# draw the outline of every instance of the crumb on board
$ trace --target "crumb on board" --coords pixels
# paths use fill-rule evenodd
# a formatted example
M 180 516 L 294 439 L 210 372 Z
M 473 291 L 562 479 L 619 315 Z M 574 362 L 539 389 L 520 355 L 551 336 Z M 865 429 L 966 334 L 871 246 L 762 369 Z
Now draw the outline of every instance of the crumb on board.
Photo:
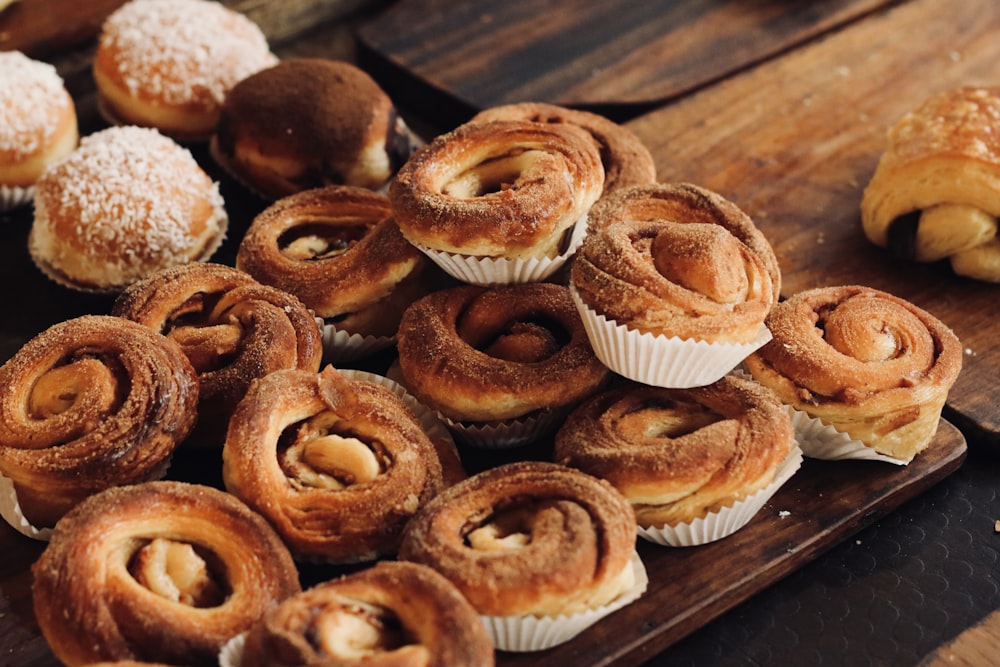
M 994 528 L 994 532 L 999 533 L 1000 533 L 1000 520 L 996 520 L 995 523 Z
M 791 515 L 790 511 L 784 510 L 778 512 L 778 516 L 781 518 L 785 518 Z M 1000 522 L 997 523 L 1000 524 Z

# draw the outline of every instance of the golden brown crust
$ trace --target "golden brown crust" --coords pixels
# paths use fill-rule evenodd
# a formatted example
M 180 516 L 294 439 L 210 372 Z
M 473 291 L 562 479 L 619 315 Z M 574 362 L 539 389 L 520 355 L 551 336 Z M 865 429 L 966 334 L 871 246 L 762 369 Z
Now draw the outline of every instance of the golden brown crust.
M 421 510 L 407 526 L 399 554 L 400 559 L 422 563 L 433 568 L 452 581 L 481 614 L 496 616 L 528 615 L 551 616 L 573 613 L 605 604 L 622 592 L 622 577 L 634 552 L 636 532 L 634 512 L 625 498 L 608 483 L 573 469 L 547 462 L 520 462 L 503 465 L 477 474 L 441 493 Z
M 295 295 L 318 316 L 327 319 L 339 329 L 358 334 L 394 336 L 403 310 L 414 299 L 430 290 L 430 260 L 403 238 L 391 215 L 388 197 L 367 189 L 347 186 L 328 186 L 291 195 L 276 202 L 255 217 L 240 243 L 235 265 L 260 281 Z
M 462 286 L 435 292 L 415 302 L 404 314 L 398 337 L 399 363 L 406 387 L 423 403 L 456 421 L 490 421 L 521 417 L 538 410 L 551 409 L 572 404 L 596 390 L 610 373 L 594 354 L 579 316 L 565 287 L 551 283 L 530 283 L 495 287 Z
M 27 342 L 0 370 L 0 471 L 13 481 L 24 518 L 37 527 L 47 527 L 84 498 L 111 486 L 138 483 L 163 472 L 177 446 L 186 438 L 195 423 L 198 394 L 197 375 L 178 345 L 148 328 L 110 316 L 86 315 L 54 325 Z
M 138 485 L 109 489 L 84 501 L 59 522 L 48 545 L 32 569 L 34 610 L 43 634 L 56 656 L 67 665 L 83 665 L 106 660 L 163 660 L 173 664 L 214 665 L 223 642 L 246 630 L 270 607 L 300 590 L 296 568 L 286 548 L 265 521 L 229 494 L 209 487 L 178 482 L 150 482 Z M 151 549 L 177 549 L 172 561 L 160 561 L 140 573 L 139 564 Z M 195 584 L 208 587 L 211 592 L 187 601 L 182 597 Z
M 297 298 L 279 289 L 260 284 L 244 272 L 219 264 L 195 263 L 161 271 L 133 285 L 119 296 L 113 307 L 114 314 L 143 324 L 178 342 L 198 372 L 200 387 L 198 436 L 223 442 L 229 416 L 253 379 L 282 368 L 297 368 L 318 372 L 322 354 L 322 335 L 314 316 Z
M 264 616 L 248 634 L 239 667 L 288 667 L 317 664 L 340 660 L 345 664 L 363 664 L 375 667 L 400 667 L 435 666 L 492 667 L 495 661 L 492 643 L 478 614 L 451 583 L 432 569 L 415 563 L 384 561 L 370 568 L 319 584 L 289 599 Z
M 783 402 L 818 418 L 884 454 L 907 460 L 927 446 L 934 434 L 947 393 L 960 372 L 962 361 L 961 344 L 952 331 L 935 317 L 906 300 L 869 287 L 850 285 L 816 288 L 796 294 L 776 306 L 767 323 L 775 337 L 746 360 L 747 367 L 758 381 L 773 389 Z
M 391 183 L 389 194 L 396 221 L 405 236 L 413 242 L 435 250 L 473 256 L 542 257 L 555 254 L 566 231 L 583 217 L 601 194 L 605 176 L 595 140 L 585 131 L 573 125 L 510 120 L 468 123 L 439 136 L 412 155 Z
M 640 527 L 656 527 L 686 523 L 741 500 L 767 486 L 795 444 L 791 421 L 785 408 L 770 391 L 749 380 L 726 376 L 709 386 L 687 389 L 668 389 L 631 384 L 619 386 L 588 399 L 571 414 L 556 435 L 554 460 L 609 481 L 632 502 Z
M 329 366 L 320 373 L 293 370 L 277 371 L 253 383 L 232 417 L 223 453 L 223 472 L 226 488 L 265 516 L 297 555 L 342 562 L 370 559 L 395 553 L 404 523 L 442 487 L 442 469 L 436 449 L 409 409 L 389 390 L 369 382 L 348 380 Z

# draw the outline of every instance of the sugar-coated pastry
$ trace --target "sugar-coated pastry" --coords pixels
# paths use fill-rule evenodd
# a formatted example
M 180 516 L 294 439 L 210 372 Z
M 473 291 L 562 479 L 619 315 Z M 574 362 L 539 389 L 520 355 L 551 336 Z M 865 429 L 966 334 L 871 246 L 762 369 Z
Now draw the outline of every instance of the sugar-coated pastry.
M 947 395 L 962 367 L 962 349 L 958 338 L 945 324 L 926 311 L 899 297 L 865 286 L 851 285 L 815 288 L 797 293 L 777 305 L 767 321 L 774 338 L 746 359 L 746 366 L 756 380 L 773 390 L 784 403 L 841 431 L 878 452 L 906 462 L 928 446 L 935 433 Z
M 409 562 L 383 561 L 372 567 L 321 583 L 290 598 L 266 614 L 248 633 L 236 667 L 291 667 L 322 664 L 364 665 L 425 665 L 429 667 L 492 667 L 495 662 L 493 645 L 477 613 L 451 582 L 429 567 Z
M 385 184 L 412 152 L 415 140 L 387 94 L 366 72 L 347 62 L 315 58 L 290 58 L 240 81 L 227 96 L 211 146 L 213 158 L 236 177 L 264 197 L 275 199 L 300 191 L 335 184 L 342 184 L 377 189 Z
M 229 221 L 217 184 L 203 171 L 189 151 L 154 129 L 125 126 L 108 128 L 82 138 L 78 148 L 45 171 L 36 185 L 34 219 L 28 241 L 30 254 L 41 270 L 61 284 L 80 290 L 117 291 L 159 269 L 209 258 L 221 244 Z
M 55 67 L 47 63 L 32 59 L 17 51 L 0 51 L 0 212 L 30 201 L 33 185 L 48 166 L 72 151 L 78 143 L 78 129 L 75 105 Z
M 997 233 L 1000 214 L 1000 141 L 996 134 L 996 119 L 1000 111 L 1000 88 L 964 86 L 935 93 L 900 119 L 889 131 L 887 146 L 863 195 L 861 209 L 863 230 L 870 241 L 907 260 L 930 262 L 947 259 L 955 273 L 971 278 L 991 282 L 1000 282 L 1000 238 Z
M 244 15 L 219 2 L 207 0 L 130 0 L 109 15 L 103 24 L 92 66 L 101 111 L 113 122 L 154 128 L 179 140 L 207 140 L 214 131 L 224 99 L 237 82 L 277 61 L 259 27 Z
M 58 660 L 71 667 L 106 661 L 162 661 L 173 665 L 216 666 L 219 652 L 225 641 L 249 629 L 267 610 L 300 591 L 297 569 L 287 549 L 265 520 L 231 495 L 208 486 L 172 481 L 158 481 L 110 489 L 91 497 L 73 509 L 57 525 L 49 544 L 32 567 L 34 612 L 43 635 Z

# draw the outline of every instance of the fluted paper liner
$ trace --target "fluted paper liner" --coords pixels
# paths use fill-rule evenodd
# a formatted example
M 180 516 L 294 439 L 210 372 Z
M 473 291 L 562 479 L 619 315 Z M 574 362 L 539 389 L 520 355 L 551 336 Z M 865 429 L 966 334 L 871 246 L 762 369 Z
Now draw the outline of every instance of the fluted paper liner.
M 888 462 L 897 465 L 907 465 L 912 459 L 900 459 L 881 453 L 821 420 L 791 406 L 785 406 L 791 418 L 796 438 L 805 456 L 816 459 L 829 460 L 867 460 Z
M 21 206 L 26 205 L 33 201 L 34 195 L 34 186 L 24 187 L 0 184 L 0 213 L 11 211 Z
M 375 336 L 368 336 L 346 331 L 326 322 L 321 318 L 317 318 L 322 334 L 322 341 L 325 357 L 333 364 L 350 362 L 363 358 L 393 346 L 396 341 L 395 337 Z
M 645 528 L 639 525 L 638 532 L 639 536 L 651 542 L 666 546 L 680 547 L 701 545 L 727 537 L 746 525 L 772 497 L 782 485 L 790 479 L 801 466 L 803 459 L 802 450 L 796 445 L 778 468 L 775 478 L 768 486 L 754 494 L 736 503 L 688 523 Z
M 226 642 L 220 649 L 218 661 L 220 667 L 239 667 L 242 661 L 242 656 L 244 651 L 246 638 L 246 632 L 235 636 Z

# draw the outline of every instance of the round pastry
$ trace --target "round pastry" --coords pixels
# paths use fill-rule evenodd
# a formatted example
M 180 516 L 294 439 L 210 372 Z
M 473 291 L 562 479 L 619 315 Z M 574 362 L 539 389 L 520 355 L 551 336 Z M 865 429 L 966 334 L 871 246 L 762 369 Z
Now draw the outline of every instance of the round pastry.
M 47 63 L 31 59 L 17 51 L 0 52 L 0 212 L 30 201 L 34 184 L 47 166 L 68 154 L 78 145 L 78 127 L 75 105 L 55 67 Z
M 962 367 L 962 348 L 956 335 L 935 317 L 906 300 L 869 287 L 850 285 L 816 288 L 798 293 L 777 305 L 767 322 L 775 338 L 744 361 L 749 372 L 762 384 L 773 390 L 782 402 L 843 432 L 879 452 L 907 462 L 928 446 L 935 433 L 947 395 Z
M 888 144 L 864 193 L 861 204 L 862 225 L 868 239 L 904 259 L 926 262 L 948 259 L 956 274 L 984 281 L 1000 282 L 1000 239 L 997 234 L 1000 214 L 1000 143 L 995 134 L 996 117 L 1000 112 L 1000 88 L 964 86 L 939 92 L 902 117 L 888 134 Z
M 480 667 L 492 667 L 495 662 L 493 646 L 482 622 L 472 607 L 449 581 L 432 569 L 415 563 L 384 561 L 370 568 L 319 584 L 288 599 L 265 615 L 248 633 L 238 667 L 300 666 L 322 664 L 410 665 Z
M 639 526 L 646 528 L 688 523 L 738 503 L 773 483 L 778 469 L 795 446 L 793 429 L 788 413 L 773 393 L 748 379 L 726 376 L 709 386 L 686 389 L 671 389 L 628 384 L 612 388 L 588 399 L 570 415 L 555 436 L 554 460 L 608 481 L 626 496 L 634 508 Z
M 220 648 L 228 639 L 245 631 L 270 608 L 300 591 L 297 568 L 282 542 L 266 522 L 231 495 L 210 487 L 171 481 L 160 481 L 110 489 L 87 499 L 60 520 L 45 551 L 32 567 L 34 611 L 43 635 L 57 658 L 71 666 L 118 660 L 159 661 L 180 665 L 215 665 Z
M 276 202 L 255 217 L 240 244 L 235 265 L 260 281 L 294 294 L 307 306 L 336 329 L 364 336 L 394 337 L 403 311 L 411 302 L 431 289 L 430 261 L 403 238 L 392 217 L 387 197 L 368 189 L 349 186 L 328 186 L 291 195 Z
M 601 158 L 605 173 L 603 192 L 607 193 L 624 187 L 656 183 L 656 171 L 655 162 L 649 150 L 631 130 L 599 114 L 540 102 L 526 102 L 509 104 L 492 107 L 477 113 L 469 122 L 488 122 L 494 120 L 522 120 L 554 124 L 566 123 L 576 125 L 587 131 L 599 145 Z
M 115 291 L 162 268 L 206 259 L 214 253 L 225 235 L 228 219 L 217 184 L 202 170 L 189 151 L 153 129 L 133 127 L 112 127 L 84 137 L 75 151 L 45 171 L 36 186 L 34 219 L 29 238 L 29 252 L 36 263 L 48 276 L 69 287 L 82 290 Z
M 436 251 L 481 257 L 551 257 L 557 255 L 567 230 L 583 218 L 600 195 L 604 184 L 604 172 L 596 142 L 587 132 L 574 125 L 511 120 L 468 123 L 439 136 L 416 152 L 403 166 L 391 184 L 389 194 L 398 225 L 409 241 Z
M 99 108 L 109 121 L 120 124 L 153 127 L 178 140 L 207 140 L 214 131 L 225 97 L 237 82 L 277 61 L 259 27 L 242 14 L 218 2 L 203 0 L 130 0 L 111 13 L 103 23 L 92 65 L 92 70 L 98 93 Z
M 196 439 L 218 446 L 223 444 L 230 415 L 244 395 L 252 380 L 279 369 L 295 368 L 317 372 L 322 359 L 322 335 L 314 316 L 296 297 L 276 288 L 260 284 L 247 274 L 234 268 L 214 263 L 195 263 L 162 270 L 132 285 L 118 296 L 112 308 L 113 314 L 145 325 L 179 343 L 198 373 L 200 390 Z
M 219 123 L 210 146 L 215 160 L 252 189 L 267 198 L 276 199 L 303 190 L 334 184 L 341 184 L 376 189 L 385 184 L 412 152 L 414 140 L 408 128 L 384 90 L 366 73 L 350 63 L 316 58 L 291 58 L 248 77 L 234 86 L 223 106 Z
M 276 371 L 254 382 L 232 416 L 223 453 L 223 476 L 226 488 L 268 519 L 296 555 L 338 562 L 364 561 L 395 553 L 402 528 L 417 509 L 442 488 L 442 467 L 434 445 L 406 405 L 390 390 L 370 382 L 349 380 L 328 365 L 321 373 L 294 370 Z
M 29 341 L 0 369 L 0 473 L 12 480 L 23 517 L 34 527 L 50 527 L 72 507 L 85 498 L 111 486 L 136 483 L 163 474 L 177 445 L 187 437 L 195 422 L 199 387 L 194 370 L 176 343 L 145 327 L 110 316 L 86 315 L 54 325 Z

